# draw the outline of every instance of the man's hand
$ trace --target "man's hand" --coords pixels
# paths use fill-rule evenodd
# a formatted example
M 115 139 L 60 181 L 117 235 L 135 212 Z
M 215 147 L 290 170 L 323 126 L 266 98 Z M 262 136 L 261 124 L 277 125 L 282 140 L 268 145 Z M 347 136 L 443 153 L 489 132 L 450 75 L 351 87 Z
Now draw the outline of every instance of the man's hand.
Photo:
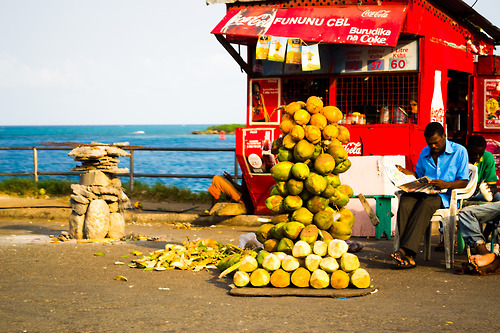
M 448 184 L 447 184 L 448 182 L 438 179 L 432 179 L 428 182 L 431 184 L 432 184 L 440 189 L 444 189 L 447 188 Z
M 396 165 L 396 167 L 398 170 L 399 171 L 406 175 L 412 175 L 416 177 L 417 178 L 418 178 L 415 172 L 410 170 L 406 169 L 399 165 Z

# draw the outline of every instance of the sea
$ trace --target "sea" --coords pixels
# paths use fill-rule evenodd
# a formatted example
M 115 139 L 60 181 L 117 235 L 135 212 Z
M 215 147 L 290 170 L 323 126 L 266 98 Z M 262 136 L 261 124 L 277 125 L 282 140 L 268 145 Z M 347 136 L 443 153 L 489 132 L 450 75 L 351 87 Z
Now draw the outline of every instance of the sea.
M 225 141 L 218 135 L 192 134 L 193 131 L 206 130 L 211 124 L 199 125 L 120 125 L 80 126 L 0 126 L 0 147 L 47 147 L 68 142 L 87 144 L 94 142 L 109 144 L 116 143 L 123 143 L 133 146 L 142 146 L 160 148 L 235 148 L 235 135 L 225 135 Z M 235 161 L 234 152 L 191 152 L 135 151 L 133 160 L 134 164 L 134 173 L 163 174 L 183 174 L 210 175 L 221 174 L 224 170 L 234 175 Z M 0 173 L 25 172 L 34 172 L 33 150 L 0 150 Z M 69 172 L 71 168 L 80 164 L 68 155 L 69 151 L 58 151 L 37 150 L 38 158 L 38 171 L 43 172 Z M 180 188 L 185 188 L 195 192 L 206 191 L 210 185 L 211 179 L 203 178 L 164 178 L 134 177 L 134 181 L 144 182 L 151 186 L 158 182 L 167 185 L 173 185 Z M 120 157 L 119 168 L 130 168 L 130 157 Z M 42 179 L 50 177 L 69 179 L 78 183 L 78 176 L 38 176 Z M 121 176 L 122 184 L 131 180 L 126 176 Z M 0 176 L 1 181 L 12 176 Z

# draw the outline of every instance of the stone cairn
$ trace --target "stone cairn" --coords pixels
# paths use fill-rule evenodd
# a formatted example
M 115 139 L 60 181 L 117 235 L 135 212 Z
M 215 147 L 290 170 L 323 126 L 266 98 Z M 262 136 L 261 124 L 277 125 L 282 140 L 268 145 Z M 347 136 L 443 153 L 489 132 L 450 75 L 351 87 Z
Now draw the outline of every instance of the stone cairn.
M 117 174 L 130 172 L 127 168 L 118 168 L 118 156 L 130 156 L 130 154 L 118 147 L 99 144 L 93 144 L 89 146 L 80 146 L 73 149 L 68 155 L 75 157 L 75 161 L 81 162 L 80 166 L 73 167 L 70 171 L 81 171 L 85 172 L 80 176 L 80 183 L 71 185 L 73 192 L 71 196 L 70 203 L 72 210 L 69 219 L 70 237 L 74 239 L 91 239 L 110 238 L 119 239 L 124 237 L 125 222 L 123 212 L 129 200 L 121 186 L 121 182 Z

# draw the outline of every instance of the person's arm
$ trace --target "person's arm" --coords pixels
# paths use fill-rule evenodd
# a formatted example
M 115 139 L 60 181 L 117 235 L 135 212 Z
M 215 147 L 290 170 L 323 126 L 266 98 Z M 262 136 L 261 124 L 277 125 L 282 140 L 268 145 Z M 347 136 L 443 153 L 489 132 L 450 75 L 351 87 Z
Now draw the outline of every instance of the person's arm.
M 406 175 L 412 175 L 417 178 L 419 177 L 417 175 L 416 172 L 406 169 L 399 165 L 396 165 L 396 168 L 401 172 Z
M 495 160 L 494 156 L 489 151 L 485 151 L 483 155 L 483 162 L 485 165 L 484 170 L 484 180 L 488 185 L 493 195 L 494 195 L 498 192 L 497 185 L 497 180 Z M 479 183 L 478 186 L 480 185 Z
M 451 189 L 464 188 L 468 185 L 468 180 L 462 180 L 446 181 L 438 179 L 433 179 L 428 182 L 432 184 L 442 189 Z

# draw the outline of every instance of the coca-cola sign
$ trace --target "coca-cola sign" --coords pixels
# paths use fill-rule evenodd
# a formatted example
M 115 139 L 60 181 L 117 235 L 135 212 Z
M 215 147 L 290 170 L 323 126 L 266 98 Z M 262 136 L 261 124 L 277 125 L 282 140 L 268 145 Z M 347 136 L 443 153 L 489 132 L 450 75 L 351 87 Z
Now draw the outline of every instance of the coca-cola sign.
M 230 34 L 234 33 L 238 31 L 245 30 L 249 33 L 259 35 L 263 35 L 271 25 L 273 21 L 276 14 L 277 8 L 268 8 L 258 9 L 248 8 L 241 10 L 228 21 L 221 30 L 221 33 L 226 34 Z
M 351 142 L 344 144 L 343 145 L 344 149 L 345 149 L 349 156 L 361 156 L 363 151 L 362 150 L 362 144 L 361 140 L 357 142 Z
M 299 38 L 305 41 L 328 43 L 339 43 L 386 46 L 395 46 L 406 17 L 407 7 L 402 5 L 385 5 L 377 6 L 363 5 L 361 11 L 358 6 L 332 7 L 296 7 L 288 8 L 266 7 L 254 7 L 242 9 L 231 9 L 220 23 L 213 29 L 212 33 L 232 36 L 249 37 L 257 38 L 262 35 L 276 36 L 290 38 Z
M 369 10 L 365 10 L 362 14 L 361 16 L 365 18 L 367 17 L 378 18 L 386 18 L 389 16 L 390 12 L 389 10 L 381 10 L 375 11 Z

